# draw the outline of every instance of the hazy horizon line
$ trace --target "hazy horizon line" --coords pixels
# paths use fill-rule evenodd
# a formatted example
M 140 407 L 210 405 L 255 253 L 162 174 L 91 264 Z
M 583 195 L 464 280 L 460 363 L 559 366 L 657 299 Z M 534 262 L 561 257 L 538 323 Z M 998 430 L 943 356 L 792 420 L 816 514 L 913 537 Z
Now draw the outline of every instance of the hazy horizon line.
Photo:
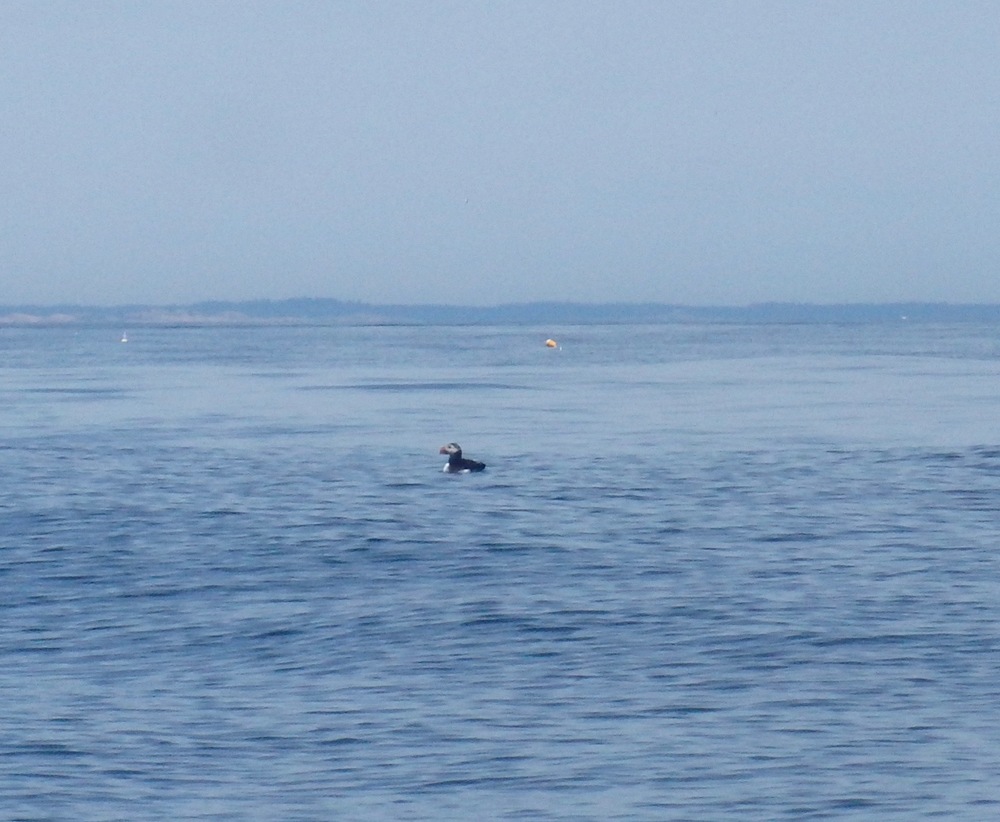
M 212 301 L 166 304 L 125 304 L 113 306 L 89 306 L 72 304 L 0 306 L 0 326 L 120 325 L 128 326 L 403 325 L 502 325 L 645 324 L 697 322 L 790 323 L 857 323 L 917 321 L 1000 323 L 1000 304 L 966 304 L 914 302 L 861 303 L 814 303 L 768 302 L 738 306 L 712 305 L 706 306 L 660 303 L 541 301 L 478 306 L 451 304 L 383 304 L 327 298 L 289 298 Z
M 930 307 L 970 308 L 1000 307 L 1000 302 L 904 299 L 871 301 L 867 300 L 828 301 L 773 299 L 739 303 L 713 302 L 672 302 L 660 300 L 567 300 L 545 299 L 475 303 L 438 301 L 420 302 L 386 302 L 328 297 L 295 296 L 278 298 L 262 297 L 234 298 L 213 298 L 166 302 L 150 301 L 135 301 L 110 303 L 94 302 L 32 302 L 0 303 L 0 311 L 39 309 L 117 310 L 143 308 L 190 308 L 212 306 L 288 305 L 313 303 L 357 307 L 400 308 L 447 308 L 484 310 L 542 306 L 576 306 L 586 308 L 617 307 L 641 307 L 680 308 L 698 310 L 742 310 L 773 306 L 830 308 L 923 306 Z

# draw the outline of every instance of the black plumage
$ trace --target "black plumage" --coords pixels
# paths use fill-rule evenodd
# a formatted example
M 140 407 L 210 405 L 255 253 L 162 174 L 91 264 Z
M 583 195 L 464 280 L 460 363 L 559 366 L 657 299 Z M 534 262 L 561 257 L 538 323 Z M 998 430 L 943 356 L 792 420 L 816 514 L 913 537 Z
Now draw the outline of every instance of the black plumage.
M 463 457 L 461 447 L 456 443 L 450 443 L 441 447 L 439 453 L 448 454 L 449 458 L 448 462 L 444 467 L 443 471 L 449 473 L 455 473 L 476 472 L 484 470 L 486 466 L 484 463 L 474 460 L 468 459 Z

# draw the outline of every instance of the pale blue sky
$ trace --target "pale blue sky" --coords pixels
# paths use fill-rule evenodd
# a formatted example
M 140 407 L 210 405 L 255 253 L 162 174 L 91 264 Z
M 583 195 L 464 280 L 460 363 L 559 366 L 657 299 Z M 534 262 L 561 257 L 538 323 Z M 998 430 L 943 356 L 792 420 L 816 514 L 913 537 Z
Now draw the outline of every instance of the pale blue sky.
M 736 305 L 770 300 L 825 302 L 900 301 L 1000 302 L 1000 3 L 953 0 L 602 2 L 367 2 L 170 0 L 119 2 L 8 0 L 0 5 L 0 190 L 0 304 L 73 302 L 103 304 L 308 296 L 384 302 L 504 303 L 538 300 L 629 301 Z

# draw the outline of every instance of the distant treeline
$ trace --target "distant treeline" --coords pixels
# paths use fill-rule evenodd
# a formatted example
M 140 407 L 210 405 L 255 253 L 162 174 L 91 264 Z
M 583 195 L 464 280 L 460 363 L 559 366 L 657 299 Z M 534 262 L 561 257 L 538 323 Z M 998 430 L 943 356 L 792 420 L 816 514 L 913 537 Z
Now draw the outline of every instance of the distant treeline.
M 385 305 L 317 298 L 279 300 L 221 301 L 162 306 L 132 305 L 105 307 L 69 305 L 0 307 L 0 325 L 163 325 L 430 324 L 528 324 L 533 325 L 701 322 L 756 323 L 860 323 L 909 321 L 926 322 L 1000 322 L 1000 305 L 928 303 L 845 304 L 764 303 L 737 307 L 715 306 L 687 306 L 652 303 L 614 303 L 534 302 L 487 306 L 427 305 Z

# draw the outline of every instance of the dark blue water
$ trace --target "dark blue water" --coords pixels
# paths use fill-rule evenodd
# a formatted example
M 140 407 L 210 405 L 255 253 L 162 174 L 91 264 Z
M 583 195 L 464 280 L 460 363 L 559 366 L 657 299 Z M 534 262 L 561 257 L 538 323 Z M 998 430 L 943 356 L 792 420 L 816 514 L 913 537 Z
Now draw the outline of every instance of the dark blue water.
M 119 344 L 120 329 L 0 329 L 0 517 L 0 818 L 13 820 L 342 819 L 411 820 L 993 819 L 1000 813 L 1000 328 L 900 324 L 896 326 L 705 326 L 525 328 L 130 329 L 130 342 Z M 490 467 L 482 475 L 444 476 L 438 446 L 454 439 Z

